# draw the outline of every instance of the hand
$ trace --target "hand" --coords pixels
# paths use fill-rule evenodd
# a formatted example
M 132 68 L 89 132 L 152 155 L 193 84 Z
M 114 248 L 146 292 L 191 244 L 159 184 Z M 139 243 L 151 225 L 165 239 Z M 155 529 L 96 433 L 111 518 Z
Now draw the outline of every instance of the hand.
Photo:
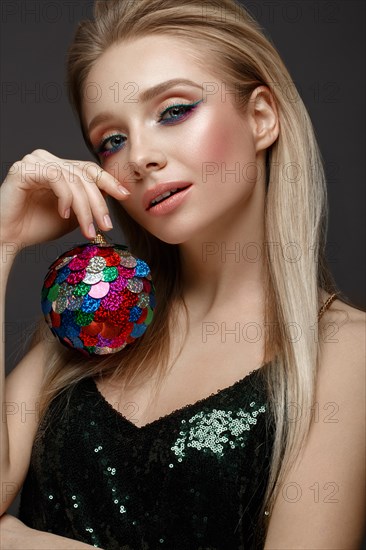
M 48 550 L 53 549 L 66 550 L 93 549 L 94 546 L 78 541 L 50 533 L 36 530 L 28 527 L 18 519 L 8 514 L 3 514 L 0 518 L 0 530 L 1 550 Z
M 27 155 L 20 161 L 15 162 L 10 169 L 0 189 L 0 243 L 11 243 L 21 248 L 58 238 L 75 229 L 79 223 L 84 236 L 88 239 L 93 238 L 92 230 L 93 216 L 99 228 L 106 231 L 110 229 L 104 217 L 109 214 L 108 207 L 104 198 L 106 192 L 120 201 L 128 197 L 128 194 L 122 194 L 119 182 L 110 174 L 93 162 L 67 160 L 58 158 L 46 150 L 38 149 Z

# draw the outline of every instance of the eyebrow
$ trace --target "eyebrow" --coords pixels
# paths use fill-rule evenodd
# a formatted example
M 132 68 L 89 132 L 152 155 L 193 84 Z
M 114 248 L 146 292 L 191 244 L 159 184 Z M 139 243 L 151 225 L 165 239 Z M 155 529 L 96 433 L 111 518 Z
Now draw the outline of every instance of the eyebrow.
M 160 83 L 152 87 L 145 90 L 138 95 L 138 100 L 145 103 L 151 100 L 155 97 L 163 93 L 170 88 L 174 86 L 181 85 L 192 86 L 203 90 L 203 87 L 191 80 L 183 78 L 175 78 Z M 103 122 L 109 119 L 111 115 L 106 112 L 102 112 L 92 119 L 88 127 L 88 133 L 90 134 L 91 130 L 97 125 L 101 122 Z

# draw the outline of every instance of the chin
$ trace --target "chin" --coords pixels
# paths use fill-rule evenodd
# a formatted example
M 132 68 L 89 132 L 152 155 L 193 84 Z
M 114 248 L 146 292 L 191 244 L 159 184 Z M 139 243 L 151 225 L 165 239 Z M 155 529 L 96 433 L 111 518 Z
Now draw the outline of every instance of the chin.
M 176 245 L 181 244 L 187 241 L 188 237 L 185 238 L 183 234 L 182 236 L 182 231 L 180 231 L 175 234 L 160 233 L 156 233 L 149 231 L 154 237 L 167 244 Z

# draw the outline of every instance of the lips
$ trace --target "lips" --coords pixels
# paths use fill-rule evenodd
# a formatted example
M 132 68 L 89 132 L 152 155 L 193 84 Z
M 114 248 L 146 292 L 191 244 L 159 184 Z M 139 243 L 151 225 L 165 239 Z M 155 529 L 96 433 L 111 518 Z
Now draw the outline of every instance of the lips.
M 151 201 L 161 195 L 165 193 L 174 189 L 181 190 L 186 188 L 192 185 L 191 183 L 187 182 L 180 182 L 174 181 L 176 182 L 168 182 L 159 184 L 153 188 L 146 191 L 143 197 L 143 205 L 145 210 L 149 210 L 151 206 Z

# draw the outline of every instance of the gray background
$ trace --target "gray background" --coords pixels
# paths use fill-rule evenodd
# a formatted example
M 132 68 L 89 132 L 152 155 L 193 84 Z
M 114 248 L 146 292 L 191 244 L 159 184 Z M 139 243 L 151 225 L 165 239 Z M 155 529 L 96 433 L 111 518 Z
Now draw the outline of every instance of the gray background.
M 330 265 L 340 289 L 358 306 L 365 308 L 365 164 L 365 3 L 361 0 L 291 0 L 251 0 L 242 2 L 259 21 L 279 51 L 307 107 L 313 122 L 325 163 L 328 181 L 330 214 L 327 251 Z M 65 55 L 78 21 L 91 14 L 93 1 L 51 0 L 1 0 L 1 182 L 12 163 L 38 148 L 46 149 L 60 158 L 93 160 L 86 147 L 67 100 L 64 69 Z M 40 315 L 40 291 L 47 268 L 59 254 L 76 243 L 86 241 L 77 229 L 62 239 L 39 246 L 29 247 L 18 254 L 7 288 L 6 319 L 3 335 L 6 341 L 7 373 L 15 366 L 22 356 L 35 321 Z M 119 242 L 124 238 L 114 230 L 107 234 Z M 8 512 L 17 515 L 18 497 Z

